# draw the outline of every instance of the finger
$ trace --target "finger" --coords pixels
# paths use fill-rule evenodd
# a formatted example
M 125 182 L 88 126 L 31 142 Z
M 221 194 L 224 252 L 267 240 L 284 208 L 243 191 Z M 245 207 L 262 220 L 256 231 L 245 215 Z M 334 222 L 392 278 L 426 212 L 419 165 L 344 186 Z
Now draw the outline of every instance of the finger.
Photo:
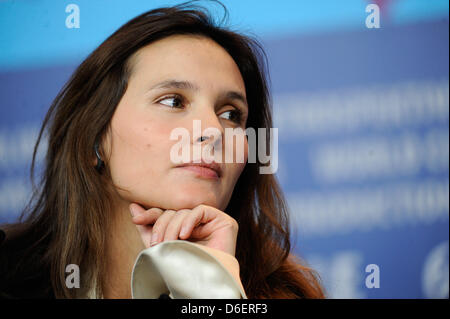
M 136 224 L 143 225 L 154 224 L 159 217 L 160 217 L 163 212 L 163 210 L 159 208 L 152 208 L 148 210 L 146 210 L 142 207 L 139 205 L 135 203 L 131 203 L 130 206 L 130 211 L 133 217 L 132 216 L 132 221 Z
M 174 216 L 176 212 L 173 210 L 166 210 L 156 221 L 153 226 L 152 232 L 151 245 L 152 247 L 163 240 L 166 229 L 169 223 Z
M 150 247 L 153 226 L 152 225 L 156 220 L 163 212 L 163 210 L 158 208 L 152 208 L 147 210 L 140 205 L 136 203 L 131 203 L 129 207 L 132 218 L 133 223 L 135 223 L 140 236 L 143 243 L 146 248 Z
M 164 234 L 164 241 L 171 240 L 176 240 L 179 238 L 181 227 L 182 224 L 184 219 L 192 212 L 190 209 L 181 209 L 183 210 L 176 211 L 175 216 L 173 217 L 168 225 Z
M 214 209 L 210 209 L 205 205 L 200 205 L 195 208 L 192 211 L 183 221 L 181 228 L 180 234 L 180 238 L 183 239 L 189 238 L 193 233 L 194 229 L 195 228 L 202 224 L 206 224 L 216 218 L 218 214 Z

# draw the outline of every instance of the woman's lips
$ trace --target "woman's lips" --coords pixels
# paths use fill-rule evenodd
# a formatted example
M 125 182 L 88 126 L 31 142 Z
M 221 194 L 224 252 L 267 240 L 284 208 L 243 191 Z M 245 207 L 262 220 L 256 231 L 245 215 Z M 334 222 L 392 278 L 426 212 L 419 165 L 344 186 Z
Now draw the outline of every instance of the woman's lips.
M 179 168 L 191 171 L 192 172 L 201 177 L 207 178 L 210 179 L 219 179 L 219 177 L 216 171 L 210 168 L 202 166 L 194 165 L 187 165 L 185 166 L 181 166 L 177 167 Z

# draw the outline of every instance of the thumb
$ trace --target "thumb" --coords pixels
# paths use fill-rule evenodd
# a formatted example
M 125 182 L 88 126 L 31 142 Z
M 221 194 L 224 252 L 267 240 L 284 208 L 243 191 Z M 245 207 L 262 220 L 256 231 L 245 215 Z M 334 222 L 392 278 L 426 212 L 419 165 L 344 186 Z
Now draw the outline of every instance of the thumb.
M 132 222 L 137 225 L 141 225 L 148 226 L 153 225 L 157 220 L 163 213 L 164 212 L 161 208 L 153 207 L 147 210 L 140 205 L 135 203 L 131 203 L 129 206 L 130 212 L 132 216 Z
M 136 203 L 130 203 L 129 208 L 132 218 L 133 221 L 136 225 L 137 230 L 138 230 L 143 243 L 146 248 L 150 247 L 151 238 L 152 234 L 152 225 L 145 225 L 136 224 L 137 220 L 138 222 L 145 214 L 146 210 L 140 205 Z
M 131 203 L 129 206 L 130 214 L 131 212 L 132 217 L 136 217 L 143 214 L 146 210 L 140 205 L 136 203 Z

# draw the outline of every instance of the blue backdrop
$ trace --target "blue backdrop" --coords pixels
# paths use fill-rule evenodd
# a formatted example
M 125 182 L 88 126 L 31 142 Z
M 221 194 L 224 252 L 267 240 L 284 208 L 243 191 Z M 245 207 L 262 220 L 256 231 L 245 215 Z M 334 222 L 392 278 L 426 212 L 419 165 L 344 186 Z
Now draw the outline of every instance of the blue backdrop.
M 328 0 L 312 1 L 223 1 L 230 13 L 229 25 L 244 32 L 250 32 L 260 39 L 268 54 L 274 104 L 275 127 L 279 128 L 279 168 L 277 174 L 287 197 L 291 214 L 295 251 L 320 272 L 330 298 L 449 298 L 449 47 L 448 2 L 444 0 L 427 1 L 411 0 L 372 1 L 380 6 L 380 28 L 367 28 L 365 22 L 368 14 L 365 9 L 369 1 L 359 0 L 335 1 Z M 14 221 L 30 196 L 29 167 L 36 135 L 44 115 L 52 100 L 78 64 L 111 33 L 126 21 L 144 11 L 180 1 L 74 1 L 0 1 L 0 222 Z M 67 28 L 65 22 L 68 15 L 64 8 L 75 3 L 80 11 L 80 28 Z M 370 279 L 378 273 L 372 269 L 378 269 L 379 287 L 372 287 Z M 217 12 L 221 16 L 220 7 L 212 6 Z

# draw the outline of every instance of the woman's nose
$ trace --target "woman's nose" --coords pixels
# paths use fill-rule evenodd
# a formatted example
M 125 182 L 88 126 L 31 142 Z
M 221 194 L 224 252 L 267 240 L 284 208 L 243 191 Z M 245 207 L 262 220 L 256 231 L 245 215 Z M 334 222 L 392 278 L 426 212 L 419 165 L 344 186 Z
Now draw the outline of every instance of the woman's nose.
M 193 142 L 203 144 L 214 144 L 223 138 L 224 134 L 224 129 L 217 115 L 214 110 L 210 110 L 206 111 L 203 110 L 202 112 L 198 112 L 195 118 L 197 121 L 193 120 L 193 126 L 194 130 L 193 135 Z

